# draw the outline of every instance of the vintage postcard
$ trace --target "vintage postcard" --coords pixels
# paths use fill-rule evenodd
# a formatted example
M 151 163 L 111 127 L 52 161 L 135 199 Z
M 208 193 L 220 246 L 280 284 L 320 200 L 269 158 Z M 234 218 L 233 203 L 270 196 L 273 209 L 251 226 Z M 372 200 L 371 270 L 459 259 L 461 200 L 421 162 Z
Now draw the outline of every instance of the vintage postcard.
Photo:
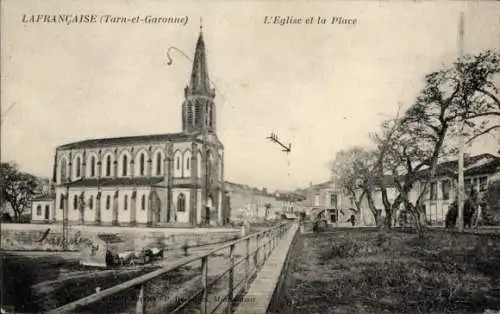
M 54 1 L 5 0 L 1 2 L 1 313 L 367 313 L 500 313 L 500 1 L 490 1 Z

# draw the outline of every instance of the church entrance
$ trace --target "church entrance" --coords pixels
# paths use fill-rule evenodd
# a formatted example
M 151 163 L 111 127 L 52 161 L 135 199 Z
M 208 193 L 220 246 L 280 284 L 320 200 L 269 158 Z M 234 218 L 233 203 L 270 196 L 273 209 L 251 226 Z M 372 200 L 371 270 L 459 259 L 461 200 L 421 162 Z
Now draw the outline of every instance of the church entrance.
M 207 199 L 206 207 L 205 208 L 205 222 L 206 224 L 210 224 L 211 220 L 211 214 L 213 210 L 213 200 L 211 195 L 209 195 Z

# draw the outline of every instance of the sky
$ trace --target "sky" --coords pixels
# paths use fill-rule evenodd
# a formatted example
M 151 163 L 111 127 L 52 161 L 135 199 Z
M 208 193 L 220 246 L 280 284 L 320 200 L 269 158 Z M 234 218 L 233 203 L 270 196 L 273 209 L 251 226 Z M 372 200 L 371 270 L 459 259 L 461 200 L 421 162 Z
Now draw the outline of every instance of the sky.
M 176 51 L 172 51 L 173 65 L 167 65 L 166 50 L 173 45 L 192 58 L 202 17 L 209 74 L 218 91 L 216 99 L 218 136 L 225 146 L 225 180 L 271 189 L 291 189 L 329 180 L 328 164 L 340 150 L 356 145 L 370 145 L 368 133 L 376 130 L 381 121 L 396 114 L 398 106 L 409 107 L 423 85 L 424 74 L 446 67 L 458 56 L 458 12 L 465 11 L 464 53 L 476 53 L 485 49 L 500 47 L 500 2 L 398 2 L 246 1 L 181 2 L 177 1 L 42 1 L 2 0 L 2 93 L 1 160 L 16 162 L 22 170 L 41 176 L 51 177 L 55 148 L 59 145 L 84 139 L 177 132 L 181 131 L 181 105 L 191 69 L 190 61 Z M 187 24 L 49 24 L 23 23 L 23 14 L 88 14 L 122 16 L 188 16 Z M 265 16 L 326 17 L 327 24 L 274 25 L 264 23 Z M 497 152 L 499 136 L 485 136 L 466 149 L 468 153 Z M 283 142 L 293 144 L 289 155 L 265 138 L 274 131 Z M 333 25 L 328 22 L 335 16 L 358 20 L 355 25 Z

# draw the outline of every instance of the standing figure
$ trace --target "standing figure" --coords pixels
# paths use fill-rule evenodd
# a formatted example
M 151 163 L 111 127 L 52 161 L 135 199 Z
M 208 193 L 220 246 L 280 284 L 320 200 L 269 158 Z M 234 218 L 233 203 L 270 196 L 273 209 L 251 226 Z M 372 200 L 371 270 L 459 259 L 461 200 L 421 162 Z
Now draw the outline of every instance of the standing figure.
M 477 230 L 482 219 L 482 206 L 478 204 L 475 217 L 474 222 L 473 228 Z
M 352 214 L 348 220 L 345 222 L 350 222 L 353 227 L 355 226 L 355 221 L 356 219 L 354 214 Z
M 351 217 L 351 222 L 352 226 L 355 226 L 356 218 L 354 214 L 352 214 Z

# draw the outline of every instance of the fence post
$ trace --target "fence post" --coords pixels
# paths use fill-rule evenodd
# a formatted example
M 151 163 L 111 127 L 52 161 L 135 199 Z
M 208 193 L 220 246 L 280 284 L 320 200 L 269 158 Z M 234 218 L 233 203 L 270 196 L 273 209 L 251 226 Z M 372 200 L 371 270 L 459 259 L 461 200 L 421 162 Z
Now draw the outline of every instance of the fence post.
M 254 261 L 254 265 L 256 268 L 257 269 L 259 265 L 259 260 L 260 242 L 260 234 L 257 234 L 256 239 L 256 247 Z
M 267 257 L 269 258 L 272 252 L 272 242 L 271 244 L 272 238 L 272 232 L 271 229 L 268 233 L 268 238 L 266 242 L 268 243 L 267 253 Z
M 262 263 L 264 263 L 266 259 L 267 253 L 267 244 L 266 240 L 267 231 L 265 231 L 263 232 L 262 243 Z
M 274 228 L 271 232 L 271 251 L 273 251 L 275 247 L 275 240 L 274 242 L 275 238 L 276 231 Z
M 245 270 L 245 274 L 246 288 L 248 288 L 249 275 L 250 263 L 250 238 L 247 238 L 246 241 L 246 257 Z
M 136 314 L 144 314 L 146 305 L 145 303 L 144 288 L 144 284 L 141 284 L 140 287 L 138 297 L 136 304 Z
M 201 278 L 203 290 L 202 298 L 200 306 L 200 313 L 202 314 L 206 314 L 207 312 L 208 292 L 208 287 L 207 289 L 208 283 L 208 256 L 205 256 L 201 258 L 202 263 L 202 267 L 201 265 L 202 273 Z
M 230 314 L 232 313 L 233 290 L 234 288 L 234 254 L 235 244 L 231 244 L 230 249 L 229 257 L 230 259 L 229 280 L 228 294 L 228 298 L 227 303 L 228 301 L 227 309 L 227 313 Z

